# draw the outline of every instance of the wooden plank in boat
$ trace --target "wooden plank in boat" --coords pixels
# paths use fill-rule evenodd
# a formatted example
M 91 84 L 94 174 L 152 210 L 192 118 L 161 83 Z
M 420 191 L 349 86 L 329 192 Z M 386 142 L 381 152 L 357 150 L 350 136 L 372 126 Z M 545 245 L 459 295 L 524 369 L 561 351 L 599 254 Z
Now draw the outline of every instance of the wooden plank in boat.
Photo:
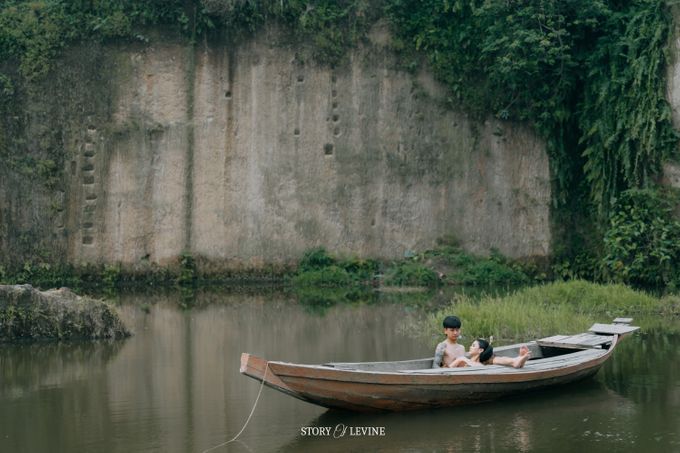
M 570 336 L 558 335 L 541 339 L 536 342 L 541 346 L 545 346 L 574 349 L 601 348 L 601 346 L 612 342 L 614 336 L 604 335 L 597 335 L 590 333 L 584 333 Z
M 606 350 L 600 349 L 587 349 L 575 353 L 562 355 L 535 361 L 528 361 L 524 368 L 534 370 L 548 369 L 553 368 L 570 366 L 592 359 L 592 358 L 606 354 Z
M 588 330 L 591 332 L 605 334 L 617 334 L 621 335 L 629 333 L 639 329 L 639 327 L 627 325 L 628 324 L 602 324 L 596 323 Z
M 614 324 L 630 324 L 633 320 L 633 318 L 615 318 L 613 321 Z
M 410 370 L 428 368 L 432 367 L 432 358 L 426 359 L 418 359 L 402 361 L 384 362 L 332 362 L 323 364 L 323 365 L 339 369 L 352 370 L 377 371 L 389 371 Z

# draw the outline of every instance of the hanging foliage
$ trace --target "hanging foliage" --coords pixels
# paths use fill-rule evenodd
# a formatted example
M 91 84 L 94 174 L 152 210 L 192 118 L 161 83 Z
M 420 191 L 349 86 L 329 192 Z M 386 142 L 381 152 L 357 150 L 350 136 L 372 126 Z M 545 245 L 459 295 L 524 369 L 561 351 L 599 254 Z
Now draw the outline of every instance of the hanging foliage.
M 678 137 L 672 126 L 670 108 L 664 96 L 665 85 L 664 72 L 668 64 L 666 52 L 671 30 L 671 16 L 665 2 L 660 0 L 615 1 L 611 0 L 456 0 L 389 0 L 387 12 L 404 47 L 423 51 L 437 74 L 451 88 L 452 101 L 473 112 L 495 113 L 499 118 L 531 122 L 548 143 L 557 201 L 562 203 L 584 192 L 579 188 L 585 183 L 590 197 L 601 213 L 606 213 L 615 195 L 626 188 L 646 186 L 658 170 L 661 160 L 673 154 Z

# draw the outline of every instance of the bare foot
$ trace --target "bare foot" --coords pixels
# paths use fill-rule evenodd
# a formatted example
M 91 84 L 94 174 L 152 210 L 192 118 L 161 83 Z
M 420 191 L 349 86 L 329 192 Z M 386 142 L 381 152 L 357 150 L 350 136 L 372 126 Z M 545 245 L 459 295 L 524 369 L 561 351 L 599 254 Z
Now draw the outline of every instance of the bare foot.
M 516 368 L 522 368 L 530 357 L 531 353 L 527 346 L 523 345 L 524 346 L 521 346 L 519 351 L 520 355 L 513 360 L 513 367 Z

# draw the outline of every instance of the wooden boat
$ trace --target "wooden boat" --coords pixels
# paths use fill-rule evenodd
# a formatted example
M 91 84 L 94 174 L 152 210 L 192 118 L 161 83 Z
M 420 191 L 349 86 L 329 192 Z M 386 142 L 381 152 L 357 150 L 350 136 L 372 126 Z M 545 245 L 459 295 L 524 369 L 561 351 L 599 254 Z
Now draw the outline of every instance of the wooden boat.
M 588 332 L 576 335 L 557 335 L 526 343 L 494 348 L 495 355 L 512 357 L 518 354 L 520 346 L 527 345 L 531 351 L 531 359 L 520 369 L 498 365 L 458 368 L 432 368 L 433 358 L 391 362 L 328 363 L 319 365 L 307 365 L 265 360 L 246 353 L 242 353 L 240 372 L 261 382 L 270 387 L 307 402 L 330 408 L 364 412 L 416 410 L 483 402 L 525 391 L 570 383 L 593 376 L 611 356 L 622 336 L 639 329 L 630 325 L 631 318 L 617 318 L 613 324 L 594 324 Z

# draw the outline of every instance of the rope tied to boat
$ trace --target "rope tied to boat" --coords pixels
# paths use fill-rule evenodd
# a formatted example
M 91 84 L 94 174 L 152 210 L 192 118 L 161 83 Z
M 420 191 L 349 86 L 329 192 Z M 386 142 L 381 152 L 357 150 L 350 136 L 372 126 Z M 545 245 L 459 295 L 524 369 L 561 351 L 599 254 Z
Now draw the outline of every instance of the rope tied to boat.
M 267 374 L 269 364 L 267 361 L 265 368 L 261 384 L 256 398 L 250 413 L 245 423 L 239 432 L 231 439 L 223 443 L 216 445 L 205 450 L 201 453 L 206 453 L 216 449 L 224 446 L 232 442 L 236 441 L 246 428 L 253 415 L 257 405 L 263 389 Z

